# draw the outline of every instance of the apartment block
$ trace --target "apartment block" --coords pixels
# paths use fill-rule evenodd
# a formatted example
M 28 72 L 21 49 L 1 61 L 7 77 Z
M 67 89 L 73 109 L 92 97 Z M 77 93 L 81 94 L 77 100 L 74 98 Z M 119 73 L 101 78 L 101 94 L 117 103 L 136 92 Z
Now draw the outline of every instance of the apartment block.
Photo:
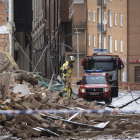
M 124 64 L 124 66 L 119 72 L 119 80 L 125 82 L 133 82 L 131 83 L 137 82 L 135 83 L 140 82 L 140 48 L 139 46 L 140 42 L 139 37 L 140 39 L 140 31 L 139 33 L 140 27 L 139 29 L 140 23 L 139 11 L 140 1 L 138 0 L 88 0 L 87 3 L 87 55 L 92 55 L 94 51 L 94 49 L 107 49 L 107 53 L 110 55 L 118 55 L 122 60 Z

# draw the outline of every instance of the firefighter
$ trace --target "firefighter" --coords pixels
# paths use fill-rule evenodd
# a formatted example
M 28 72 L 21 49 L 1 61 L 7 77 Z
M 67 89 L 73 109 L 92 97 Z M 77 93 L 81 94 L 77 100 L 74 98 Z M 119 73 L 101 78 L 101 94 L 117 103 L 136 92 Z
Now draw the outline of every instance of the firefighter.
M 71 76 L 72 70 L 74 66 L 75 65 L 71 64 L 75 62 L 75 58 L 73 56 L 69 56 L 68 61 L 62 65 L 62 68 L 61 66 L 60 71 L 63 73 L 60 75 L 64 75 L 63 76 L 62 80 L 63 78 L 65 85 L 66 83 L 66 88 L 65 88 L 62 90 L 61 91 L 59 94 L 60 97 L 61 95 L 61 98 L 66 91 L 67 93 L 67 98 L 70 98 L 71 96 L 72 91 L 71 86 Z

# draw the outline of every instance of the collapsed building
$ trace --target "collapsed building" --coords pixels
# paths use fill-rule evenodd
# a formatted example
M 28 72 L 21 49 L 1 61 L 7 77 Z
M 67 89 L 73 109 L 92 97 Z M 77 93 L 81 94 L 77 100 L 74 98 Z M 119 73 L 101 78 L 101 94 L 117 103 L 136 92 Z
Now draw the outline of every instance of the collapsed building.
M 77 97 L 77 95 L 73 93 L 72 99 L 68 100 L 67 98 L 58 96 L 58 92 L 66 85 L 61 84 L 56 81 L 51 81 L 42 77 L 37 73 L 35 73 L 19 70 L 18 66 L 14 62 L 11 57 L 4 52 L 0 52 L 1 59 L 0 88 L 0 132 L 1 134 L 0 139 L 15 139 L 13 138 L 29 139 L 33 138 L 34 139 L 38 138 L 42 139 L 47 137 L 64 139 L 67 138 L 71 139 L 72 138 L 76 139 L 83 138 L 91 138 L 98 135 L 119 135 L 125 133 L 132 134 L 139 133 L 140 124 L 139 122 L 140 114 L 131 114 L 105 113 L 100 112 L 96 113 L 86 112 L 87 109 L 98 110 L 104 109 L 109 105 L 104 104 L 101 105 L 97 104 L 97 101 L 89 102 Z M 78 112 L 72 112 L 76 110 L 83 111 L 82 113 Z M 52 82 L 52 87 L 49 86 L 51 82 Z M 24 74 L 24 77 L 20 76 Z M 2 112 L 7 111 L 4 113 Z

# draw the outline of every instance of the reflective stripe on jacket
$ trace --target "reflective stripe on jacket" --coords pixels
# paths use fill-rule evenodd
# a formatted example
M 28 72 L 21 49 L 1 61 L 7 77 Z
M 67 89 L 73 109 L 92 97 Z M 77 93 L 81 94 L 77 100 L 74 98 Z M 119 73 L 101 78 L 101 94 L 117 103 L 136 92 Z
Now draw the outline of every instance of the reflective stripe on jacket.
M 66 74 L 63 73 L 63 76 L 71 76 L 71 68 L 69 66 L 69 68 L 66 72 Z M 70 65 L 69 64 L 68 60 L 67 62 L 63 64 L 63 72 L 64 70 L 65 68 L 66 70 L 66 66 Z

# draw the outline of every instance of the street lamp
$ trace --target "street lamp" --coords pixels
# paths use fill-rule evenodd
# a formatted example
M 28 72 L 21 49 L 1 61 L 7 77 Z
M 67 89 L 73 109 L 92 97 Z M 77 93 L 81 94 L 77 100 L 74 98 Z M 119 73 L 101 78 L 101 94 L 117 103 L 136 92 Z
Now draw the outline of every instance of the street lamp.
M 79 35 L 78 34 L 82 32 L 78 32 L 77 28 L 76 27 L 76 32 L 74 33 L 77 33 L 77 75 L 79 79 Z

